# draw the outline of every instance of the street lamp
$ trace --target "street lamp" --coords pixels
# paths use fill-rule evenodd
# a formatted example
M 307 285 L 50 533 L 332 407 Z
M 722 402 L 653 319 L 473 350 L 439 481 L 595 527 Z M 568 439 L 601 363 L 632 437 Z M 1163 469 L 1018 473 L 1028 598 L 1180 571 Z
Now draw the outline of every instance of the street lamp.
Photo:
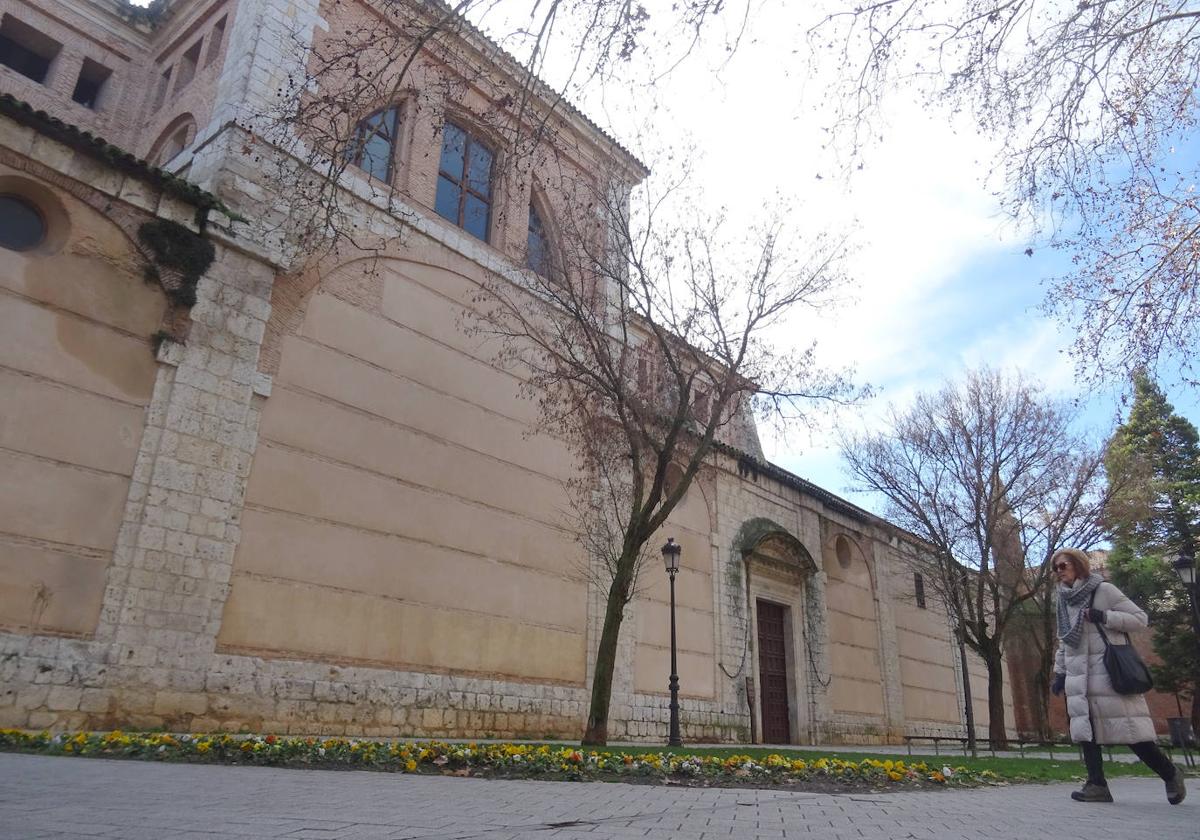
M 1188 593 L 1192 625 L 1198 647 L 1200 647 L 1200 608 L 1197 597 L 1196 569 L 1194 556 L 1189 550 L 1179 555 L 1172 565 Z
M 1188 594 L 1192 629 L 1196 648 L 1197 661 L 1200 661 L 1200 607 L 1196 577 L 1196 567 L 1193 547 L 1189 544 L 1178 556 L 1172 565 Z M 1187 743 L 1187 730 L 1180 720 L 1181 728 L 1179 739 L 1182 745 Z M 1176 740 L 1174 731 L 1171 739 Z
M 1192 590 L 1195 586 L 1195 576 L 1196 572 L 1194 558 L 1187 554 L 1180 554 L 1174 562 L 1173 566 L 1186 589 Z
M 679 560 L 681 553 L 681 546 L 675 542 L 673 538 L 668 538 L 667 542 L 661 549 L 670 584 L 671 662 L 671 671 L 669 680 L 670 700 L 670 722 L 668 747 L 681 747 L 678 693 L 679 693 L 679 681 L 677 668 L 675 602 L 675 576 L 679 569 Z

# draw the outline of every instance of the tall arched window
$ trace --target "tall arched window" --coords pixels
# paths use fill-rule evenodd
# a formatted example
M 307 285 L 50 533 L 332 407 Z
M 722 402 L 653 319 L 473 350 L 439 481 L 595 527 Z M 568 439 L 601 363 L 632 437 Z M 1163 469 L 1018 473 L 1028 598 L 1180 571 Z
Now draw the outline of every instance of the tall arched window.
M 465 129 L 451 122 L 445 122 L 443 129 L 443 141 L 435 203 L 437 213 L 483 241 L 487 241 L 490 222 L 492 175 L 494 152 L 480 140 Z
M 180 115 L 170 122 L 153 145 L 146 159 L 157 166 L 165 166 L 192 143 L 195 139 L 197 128 L 196 122 L 190 113 Z
M 347 160 L 373 177 L 386 182 L 390 182 L 399 124 L 399 106 L 393 105 L 370 114 L 358 123 L 347 152 Z
M 532 201 L 529 206 L 529 211 L 527 245 L 527 267 L 543 277 L 550 278 L 551 258 L 550 243 L 542 217 Z

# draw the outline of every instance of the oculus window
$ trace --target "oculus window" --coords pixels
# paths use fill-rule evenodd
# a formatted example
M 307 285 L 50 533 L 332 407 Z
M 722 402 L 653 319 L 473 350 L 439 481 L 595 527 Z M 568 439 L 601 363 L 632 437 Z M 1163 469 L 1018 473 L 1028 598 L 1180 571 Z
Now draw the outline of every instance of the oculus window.
M 2 194 L 0 198 L 0 247 L 15 251 L 28 251 L 38 246 L 45 237 L 47 228 L 44 218 L 34 205 L 24 199 L 14 195 Z
M 347 155 L 349 162 L 376 178 L 386 182 L 390 182 L 399 121 L 399 106 L 392 106 L 373 113 L 358 123 Z
M 494 154 L 491 149 L 458 125 L 447 122 L 443 129 L 443 140 L 435 203 L 435 209 L 438 214 L 462 228 L 480 240 L 487 241 L 492 200 L 491 187 Z

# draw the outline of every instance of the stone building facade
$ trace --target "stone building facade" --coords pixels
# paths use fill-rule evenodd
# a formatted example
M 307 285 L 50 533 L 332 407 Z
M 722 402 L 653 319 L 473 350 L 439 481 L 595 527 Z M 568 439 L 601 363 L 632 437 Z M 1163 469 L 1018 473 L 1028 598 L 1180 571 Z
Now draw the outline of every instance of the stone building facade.
M 497 170 L 513 160 L 481 119 L 518 75 L 515 63 L 469 26 L 455 36 L 482 72 L 411 107 L 398 101 L 384 185 L 364 153 L 340 178 L 345 204 L 372 247 L 303 260 L 288 234 L 285 202 L 262 161 L 283 155 L 266 120 L 334 22 L 371 13 L 371 0 L 202 0 L 156 4 L 148 15 L 117 0 L 0 1 L 0 212 L 39 218 L 41 235 L 0 249 L 0 725 L 480 737 L 578 737 L 584 719 L 604 596 L 582 571 L 581 548 L 555 512 L 575 461 L 559 441 L 534 433 L 536 408 L 458 325 L 482 279 L 525 272 L 533 207 L 553 230 L 556 176 L 619 172 L 626 189 L 646 174 L 640 163 L 583 115 L 567 107 L 556 118 L 555 148 L 503 177 L 482 237 L 439 209 L 439 156 L 451 124 L 491 145 Z M 961 734 L 964 692 L 946 620 L 902 558 L 917 549 L 907 533 L 762 459 L 751 427 L 720 447 L 664 530 L 684 546 L 678 589 L 684 738 L 703 741 L 893 742 L 906 734 Z M 666 731 L 669 632 L 666 577 L 649 570 L 623 627 L 610 736 L 655 741 Z M 422 53 L 413 82 L 452 72 Z M 976 720 L 987 716 L 977 687 Z

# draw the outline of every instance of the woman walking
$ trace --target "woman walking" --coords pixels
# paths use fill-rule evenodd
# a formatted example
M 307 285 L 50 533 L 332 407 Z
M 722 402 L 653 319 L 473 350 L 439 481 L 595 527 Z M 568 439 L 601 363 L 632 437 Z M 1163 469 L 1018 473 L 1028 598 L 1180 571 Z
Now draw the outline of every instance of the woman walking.
M 1104 662 L 1105 644 L 1097 625 L 1108 627 L 1111 645 L 1126 643 L 1117 634 L 1143 630 L 1147 625 L 1147 615 L 1114 586 L 1091 572 L 1088 554 L 1076 549 L 1061 549 L 1050 560 L 1058 582 L 1057 619 L 1059 641 L 1052 692 L 1056 695 L 1066 692 L 1071 738 L 1081 746 L 1088 776 L 1085 786 L 1070 796 L 1080 802 L 1112 802 L 1102 764 L 1101 745 L 1125 744 L 1165 781 L 1168 803 L 1180 804 L 1185 796 L 1184 774 L 1156 745 L 1154 727 L 1143 695 L 1119 695 L 1113 688 Z

